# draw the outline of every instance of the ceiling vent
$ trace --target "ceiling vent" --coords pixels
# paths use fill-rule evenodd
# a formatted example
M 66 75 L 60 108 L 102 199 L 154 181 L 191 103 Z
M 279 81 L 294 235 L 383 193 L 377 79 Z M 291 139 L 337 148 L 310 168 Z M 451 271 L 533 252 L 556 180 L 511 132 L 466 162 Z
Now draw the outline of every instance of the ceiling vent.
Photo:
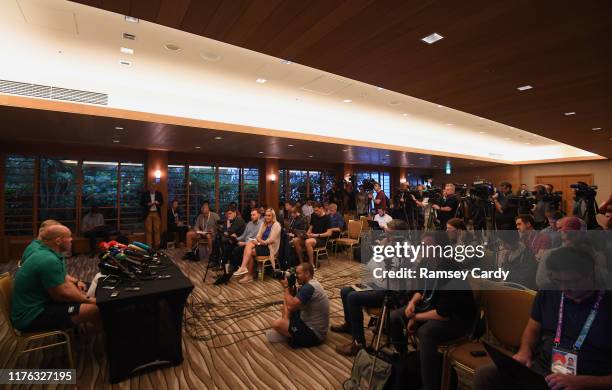
M 18 82 L 4 80 L 0 80 L 0 93 L 28 96 L 47 99 L 69 101 L 83 103 L 102 105 L 108 105 L 108 94 L 69 89 L 33 84 Z

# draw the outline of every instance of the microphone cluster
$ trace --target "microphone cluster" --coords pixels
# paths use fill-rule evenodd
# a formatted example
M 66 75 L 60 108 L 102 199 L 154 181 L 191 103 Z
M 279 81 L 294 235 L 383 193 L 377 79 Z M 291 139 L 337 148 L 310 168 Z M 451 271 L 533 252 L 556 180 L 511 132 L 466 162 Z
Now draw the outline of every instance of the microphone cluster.
M 100 260 L 99 267 L 102 273 L 112 274 L 120 276 L 126 276 L 131 279 L 135 279 L 138 277 L 145 278 L 149 277 L 152 279 L 155 274 L 150 268 L 158 268 L 162 263 L 156 252 L 149 246 L 143 243 L 136 241 L 128 245 L 122 244 L 116 241 L 100 242 L 99 248 L 103 250 L 99 256 Z

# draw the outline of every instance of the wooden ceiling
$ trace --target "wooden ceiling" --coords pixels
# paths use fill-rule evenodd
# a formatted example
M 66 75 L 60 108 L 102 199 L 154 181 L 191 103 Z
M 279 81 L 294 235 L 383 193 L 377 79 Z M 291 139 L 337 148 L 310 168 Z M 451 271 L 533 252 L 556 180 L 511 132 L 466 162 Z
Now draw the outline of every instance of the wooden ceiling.
M 607 1 L 540 1 L 524 0 L 502 1 L 477 0 L 465 2 L 429 1 L 320 0 L 306 1 L 282 0 L 76 0 L 81 3 L 146 20 L 274 56 L 375 85 L 493 120 L 612 158 L 612 39 L 612 3 Z M 434 32 L 444 35 L 444 39 L 432 45 L 423 44 L 420 39 Z M 517 86 L 532 85 L 533 89 L 519 93 Z M 569 117 L 565 112 L 577 112 Z
M 496 163 L 458 158 L 449 158 L 425 154 L 411 153 L 304 140 L 217 130 L 91 115 L 0 105 L 0 117 L 3 123 L 0 138 L 5 150 L 10 150 L 10 144 L 39 143 L 62 144 L 80 146 L 107 148 L 165 150 L 189 156 L 190 161 L 228 161 L 244 158 L 262 158 L 267 157 L 306 162 L 310 166 L 319 163 L 340 163 L 378 165 L 384 167 L 406 167 L 418 169 L 444 170 L 446 161 L 450 161 L 453 168 L 501 165 Z M 114 127 L 123 127 L 119 131 Z

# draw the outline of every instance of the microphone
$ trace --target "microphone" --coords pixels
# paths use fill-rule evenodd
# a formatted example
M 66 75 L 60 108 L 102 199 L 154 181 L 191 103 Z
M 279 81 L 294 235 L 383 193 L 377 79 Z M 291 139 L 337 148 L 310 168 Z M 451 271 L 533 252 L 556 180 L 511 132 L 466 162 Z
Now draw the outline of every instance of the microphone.
M 139 247 L 144 250 L 148 252 L 152 251 L 151 247 L 148 245 L 140 242 L 134 241 L 132 244 L 135 246 Z
M 109 248 L 109 243 L 103 241 L 98 244 L 98 250 L 99 248 L 100 252 L 104 252 L 108 250 Z
M 128 249 L 135 251 L 139 253 L 145 254 L 148 252 L 142 248 L 138 246 L 131 244 L 129 246 L 128 244 Z
M 109 240 L 108 245 L 111 247 L 116 247 L 122 249 L 128 248 L 127 247 L 127 245 L 120 243 L 114 240 L 110 241 Z

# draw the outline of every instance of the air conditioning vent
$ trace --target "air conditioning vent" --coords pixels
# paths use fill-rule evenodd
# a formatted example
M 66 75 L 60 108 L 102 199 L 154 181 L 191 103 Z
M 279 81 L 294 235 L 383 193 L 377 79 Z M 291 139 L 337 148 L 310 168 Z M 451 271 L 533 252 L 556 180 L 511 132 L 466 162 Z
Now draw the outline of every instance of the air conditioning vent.
M 33 84 L 18 82 L 4 80 L 0 80 L 0 93 L 27 96 L 55 100 L 59 100 L 101 105 L 108 105 L 108 94 L 69 89 Z

